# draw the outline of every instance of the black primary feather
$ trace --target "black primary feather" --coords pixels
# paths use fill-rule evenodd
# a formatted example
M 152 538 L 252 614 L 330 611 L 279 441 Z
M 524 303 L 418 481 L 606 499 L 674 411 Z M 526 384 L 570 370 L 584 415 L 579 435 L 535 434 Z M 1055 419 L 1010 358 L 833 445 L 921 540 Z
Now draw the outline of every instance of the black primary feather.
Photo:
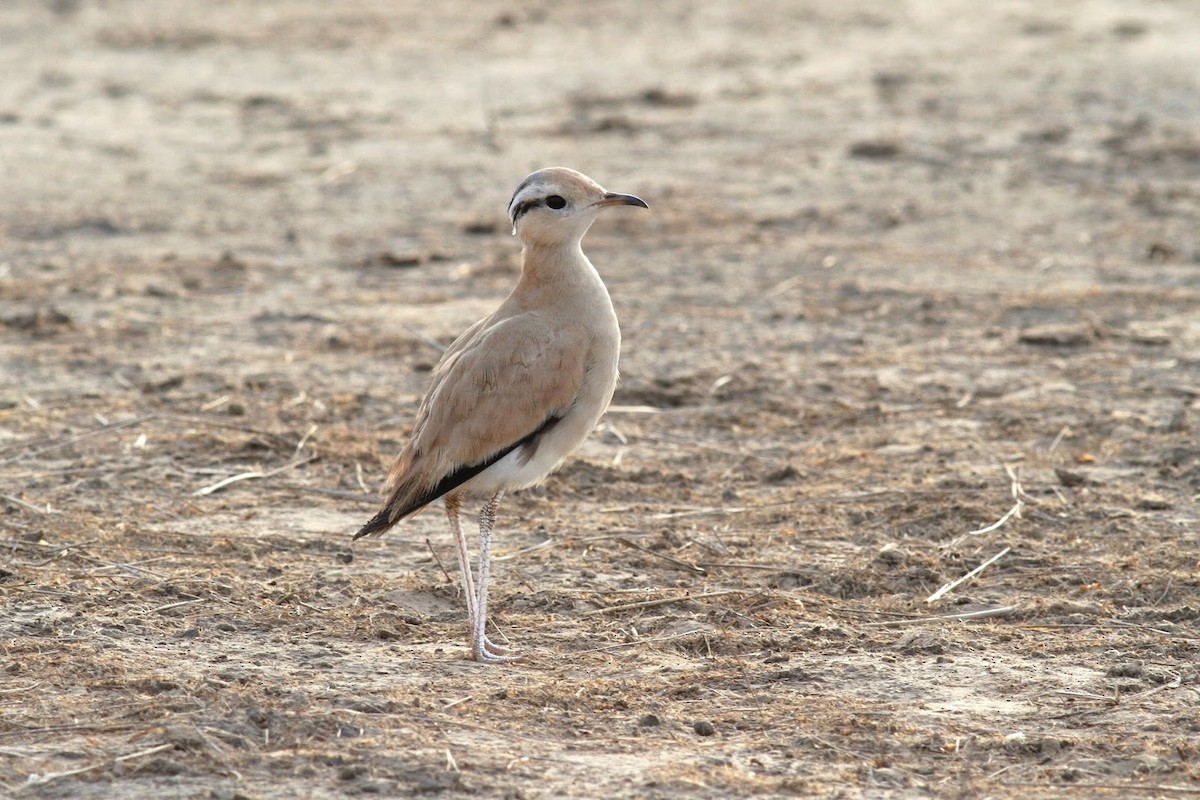
M 531 446 L 530 458 L 536 449 L 539 438 L 553 428 L 563 417 L 556 415 L 552 415 L 533 431 L 511 445 L 474 464 L 462 466 L 442 478 L 438 484 L 420 496 L 407 507 L 393 514 L 389 504 L 373 517 L 354 535 L 353 540 L 374 534 L 384 532 L 406 517 L 414 513 L 435 500 L 449 493 L 473 478 L 518 448 L 524 446 Z

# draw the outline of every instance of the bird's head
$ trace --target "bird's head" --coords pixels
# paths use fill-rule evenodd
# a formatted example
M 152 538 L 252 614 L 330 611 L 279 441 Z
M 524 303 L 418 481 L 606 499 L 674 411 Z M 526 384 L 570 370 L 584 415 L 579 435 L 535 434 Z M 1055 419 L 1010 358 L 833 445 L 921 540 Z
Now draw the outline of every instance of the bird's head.
M 609 192 L 587 176 L 568 168 L 554 167 L 539 170 L 526 177 L 518 187 L 510 202 L 508 210 L 514 233 L 525 245 L 555 246 L 578 243 L 602 209 L 616 205 L 629 205 L 648 208 L 647 204 L 636 196 Z

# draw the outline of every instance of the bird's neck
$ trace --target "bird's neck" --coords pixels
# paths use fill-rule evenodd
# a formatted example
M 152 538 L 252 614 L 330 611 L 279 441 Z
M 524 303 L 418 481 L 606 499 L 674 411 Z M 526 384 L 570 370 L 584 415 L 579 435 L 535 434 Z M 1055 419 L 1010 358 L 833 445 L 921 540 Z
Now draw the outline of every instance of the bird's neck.
M 579 240 L 568 242 L 556 242 L 552 244 L 545 244 L 536 242 L 525 243 L 522 253 L 522 270 L 520 283 L 538 284 L 555 283 L 572 283 L 581 279 L 590 280 L 595 273 L 595 269 L 584 254 Z

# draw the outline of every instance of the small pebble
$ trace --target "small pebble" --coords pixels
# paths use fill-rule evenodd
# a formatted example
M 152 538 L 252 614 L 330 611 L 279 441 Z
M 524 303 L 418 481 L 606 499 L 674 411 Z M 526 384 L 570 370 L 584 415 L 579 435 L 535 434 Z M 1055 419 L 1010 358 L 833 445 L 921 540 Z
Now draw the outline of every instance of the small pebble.
M 646 714 L 639 719 L 638 724 L 641 727 L 655 727 L 660 724 L 660 720 L 655 714 Z
M 705 721 L 698 721 L 694 723 L 693 728 L 698 735 L 707 737 L 715 734 L 715 729 L 711 722 Z

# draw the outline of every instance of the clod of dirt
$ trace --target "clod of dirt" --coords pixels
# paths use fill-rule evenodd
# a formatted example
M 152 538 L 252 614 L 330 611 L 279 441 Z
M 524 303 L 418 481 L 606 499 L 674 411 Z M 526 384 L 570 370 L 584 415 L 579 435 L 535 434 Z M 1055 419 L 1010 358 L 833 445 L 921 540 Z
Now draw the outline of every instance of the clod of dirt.
M 1111 29 L 1113 36 L 1122 39 L 1130 40 L 1140 38 L 1148 32 L 1149 27 L 1146 23 L 1139 20 L 1124 20 L 1116 23 Z
M 1060 751 L 1064 743 L 1056 737 L 1048 736 L 1030 736 L 1022 732 L 1015 732 L 1004 736 L 1002 743 L 1004 749 L 1011 753 L 1040 753 L 1048 755 L 1055 755 Z
M 1161 242 L 1153 242 L 1147 249 L 1146 259 L 1153 263 L 1161 263 L 1176 260 L 1179 255 L 1178 250 L 1172 246 Z
M 653 106 L 681 108 L 695 106 L 698 101 L 696 95 L 688 92 L 671 91 L 658 87 L 643 90 L 640 98 L 645 104 Z
M 208 745 L 205 739 L 194 727 L 186 726 L 171 726 L 164 731 L 164 738 L 173 744 L 177 750 L 187 752 L 200 752 L 207 749 Z
M 638 727 L 658 727 L 661 723 L 660 719 L 654 714 L 647 714 L 638 719 Z
M 384 796 L 394 796 L 395 792 L 395 787 L 394 783 L 386 781 L 374 781 L 358 784 L 347 792 L 350 794 L 368 794 Z
M 278 727 L 281 720 L 280 716 L 276 713 L 256 706 L 246 710 L 246 718 L 253 724 L 263 729 L 269 729 Z
M 767 675 L 766 679 L 772 681 L 788 681 L 792 680 L 803 681 L 810 681 L 817 680 L 811 673 L 799 667 L 773 672 Z
M 462 224 L 461 230 L 466 234 L 479 236 L 496 234 L 499 230 L 499 226 L 495 221 L 489 220 L 470 220 Z
M 894 543 L 890 542 L 880 549 L 876 556 L 875 560 L 883 564 L 891 566 L 895 566 L 903 564 L 908 560 L 908 553 Z
M 887 767 L 880 768 L 874 768 L 870 770 L 870 779 L 873 784 L 886 786 L 898 787 L 907 785 L 910 777 L 903 771 L 898 769 Z
M 909 655 L 923 654 L 938 655 L 945 653 L 945 642 L 936 634 L 928 632 L 916 632 L 903 637 L 893 646 L 902 653 Z
M 623 115 L 615 114 L 602 117 L 595 122 L 588 130 L 595 133 L 614 132 L 631 133 L 637 130 L 637 127 L 633 121 Z
M 1016 752 L 1026 749 L 1029 745 L 1029 738 L 1022 732 L 1016 732 L 1004 736 L 1003 743 L 1005 749 L 1011 752 Z
M 368 772 L 367 766 L 363 764 L 349 764 L 341 767 L 338 773 L 338 779 L 344 781 L 353 780 L 364 775 Z
M 710 721 L 698 721 L 694 723 L 693 728 L 696 734 L 705 737 L 711 736 L 715 734 L 715 728 Z
M 1174 506 L 1171 502 L 1157 495 L 1152 495 L 1141 498 L 1137 503 L 1136 508 L 1143 511 L 1165 510 L 1169 510 Z
M 1092 343 L 1094 336 L 1090 327 L 1083 325 L 1046 325 L 1027 328 L 1021 332 L 1018 338 L 1021 343 L 1038 346 L 1079 347 Z
M 1061 485 L 1065 487 L 1074 487 L 1095 484 L 1092 480 L 1082 473 L 1061 468 L 1055 468 L 1054 471 L 1059 480 Z
M 73 327 L 73 321 L 68 315 L 51 306 L 47 306 L 33 311 L 16 314 L 5 317 L 0 322 L 4 327 L 37 335 L 46 335 Z
M 763 476 L 762 481 L 768 484 L 778 484 L 792 481 L 800 475 L 799 471 L 795 467 L 790 464 L 785 465 L 772 471 Z
M 893 140 L 864 140 L 853 143 L 847 151 L 850 156 L 856 158 L 881 160 L 893 158 L 899 155 L 901 151 L 901 147 L 899 143 Z
M 1028 132 L 1021 134 L 1021 140 L 1029 142 L 1035 142 L 1047 144 L 1054 144 L 1064 142 L 1070 137 L 1071 131 L 1070 126 L 1060 124 L 1039 128 L 1033 131 Z
M 367 267 L 410 268 L 420 266 L 425 259 L 420 253 L 412 252 L 406 252 L 400 253 L 388 251 L 384 251 L 366 256 L 360 260 L 360 266 Z
M 339 708 L 344 708 L 364 714 L 392 714 L 399 713 L 401 706 L 396 701 L 388 700 L 379 702 L 357 699 L 334 700 L 333 706 Z M 413 706 L 420 707 L 415 702 Z
M 175 760 L 159 756 L 150 759 L 138 766 L 136 770 L 139 774 L 146 775 L 154 775 L 175 776 L 191 772 L 186 766 Z
M 246 270 L 246 264 L 231 251 L 224 251 L 220 257 L 214 265 L 214 269 L 241 272 Z
M 445 771 L 430 772 L 418 769 L 407 773 L 404 780 L 409 788 L 410 794 L 440 793 L 453 789 L 460 788 L 461 778 L 461 773 Z
M 912 76 L 902 72 L 878 71 L 871 78 L 882 99 L 893 100 L 898 92 L 912 83 Z
M 178 374 L 176 375 L 162 377 L 136 383 L 138 389 L 147 394 L 165 393 L 184 385 L 186 379 L 184 375 Z

